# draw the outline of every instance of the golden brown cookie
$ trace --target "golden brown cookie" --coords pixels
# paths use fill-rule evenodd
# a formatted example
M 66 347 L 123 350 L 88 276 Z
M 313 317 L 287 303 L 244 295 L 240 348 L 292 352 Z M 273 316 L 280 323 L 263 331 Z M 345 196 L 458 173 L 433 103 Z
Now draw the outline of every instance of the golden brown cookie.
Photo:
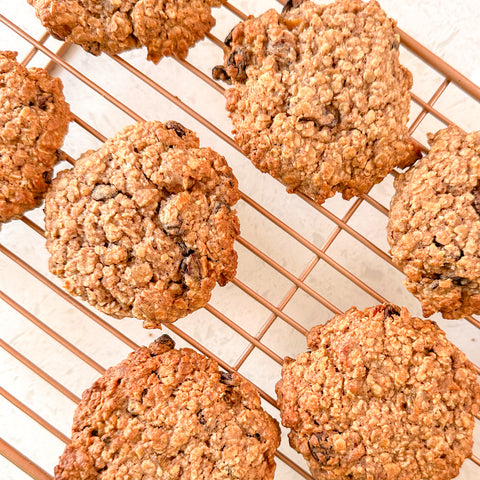
M 296 359 L 285 358 L 281 379 L 276 388 L 283 425 L 291 429 L 289 436 L 291 446 L 305 457 L 316 480 L 356 479 L 361 480 L 447 480 L 456 476 L 465 458 L 472 454 L 474 416 L 480 410 L 480 388 L 474 368 L 461 351 L 446 339 L 444 332 L 433 322 L 412 317 L 406 309 L 388 304 L 372 307 L 362 311 L 352 308 L 344 314 L 336 316 L 325 325 L 314 327 L 309 333 L 307 339 L 309 350 L 298 355 Z
M 480 132 L 466 134 L 456 127 L 452 126 L 429 136 L 431 151 L 405 173 L 397 177 L 395 182 L 396 192 L 392 200 L 387 230 L 393 261 L 406 275 L 405 286 L 421 301 L 424 315 L 429 316 L 439 310 L 445 318 L 457 318 L 480 312 Z
M 274 455 L 280 441 L 279 425 L 261 407 L 259 395 L 251 384 L 235 373 L 220 372 L 216 362 L 187 348 L 175 350 L 173 341 L 165 334 L 148 347 L 141 347 L 118 365 L 109 369 L 84 393 L 74 416 L 71 442 L 66 448 L 55 470 L 55 480 L 111 480 L 115 479 L 170 480 L 260 480 L 273 480 L 275 468 Z
M 115 317 L 133 316 L 143 320 L 146 328 L 154 328 L 182 317 L 206 304 L 216 283 L 224 285 L 235 276 L 237 256 L 232 246 L 239 230 L 237 214 L 231 208 L 239 198 L 236 179 L 224 158 L 209 148 L 200 148 L 196 134 L 171 120 L 164 125 L 160 122 L 144 122 L 127 127 L 106 142 L 99 150 L 86 152 L 76 163 L 73 169 L 60 172 L 53 182 L 45 205 L 47 246 L 51 256 L 49 264 L 51 272 L 65 279 L 64 286 L 70 293 L 80 296 L 98 309 Z
M 408 118 L 412 80 L 410 72 L 399 63 L 399 38 L 394 31 L 395 22 L 389 19 L 375 0 L 365 3 L 359 0 L 338 0 L 328 5 L 319 5 L 309 1 L 289 1 L 281 15 L 272 9 L 257 18 L 251 17 L 234 28 L 225 41 L 228 48 L 223 66 L 214 67 L 213 76 L 233 84 L 226 92 L 226 107 L 233 122 L 235 140 L 257 168 L 272 175 L 286 185 L 288 192 L 302 192 L 320 203 L 339 192 L 347 199 L 366 192 L 385 177 L 395 166 L 408 166 L 420 155 L 409 138 L 406 126 Z
M 16 61 L 17 53 L 4 51 L 0 55 L 0 223 L 19 217 L 26 211 L 36 207 L 40 204 L 50 183 L 53 168 L 59 157 L 59 150 L 67 132 L 71 114 L 62 92 L 63 87 L 60 79 L 51 77 L 44 69 L 38 68 L 28 69 Z
M 216 23 L 211 14 L 211 8 L 222 4 L 224 0 L 109 0 L 105 1 L 95 0 L 27 0 L 35 7 L 36 13 L 42 23 L 56 38 L 69 41 L 80 45 L 87 51 L 98 56 L 102 51 L 112 54 L 144 46 L 148 49 L 148 59 L 156 63 L 164 56 L 171 56 L 183 59 L 187 56 L 188 49 L 205 36 Z

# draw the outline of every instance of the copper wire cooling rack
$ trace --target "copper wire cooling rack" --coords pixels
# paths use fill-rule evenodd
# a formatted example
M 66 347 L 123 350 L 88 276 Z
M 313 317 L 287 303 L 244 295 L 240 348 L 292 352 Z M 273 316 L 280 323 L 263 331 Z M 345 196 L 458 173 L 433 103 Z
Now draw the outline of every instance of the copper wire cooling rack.
M 210 67 L 222 61 L 222 40 L 234 24 L 247 15 L 229 2 L 215 13 L 219 22 L 211 34 L 191 51 L 187 61 L 165 59 L 157 66 L 144 61 L 145 51 L 130 52 L 117 56 L 92 57 L 78 47 L 58 42 L 18 14 L 0 15 L 0 25 L 25 46 L 20 59 L 27 66 L 43 66 L 62 79 L 75 116 L 63 150 L 64 160 L 58 168 L 67 168 L 80 153 L 97 145 L 125 125 L 143 119 L 178 120 L 199 133 L 202 146 L 211 145 L 226 157 L 238 177 L 242 191 L 238 209 L 243 233 L 237 243 L 239 266 L 237 277 L 229 286 L 216 290 L 208 307 L 164 328 L 180 346 L 190 346 L 213 358 L 227 371 L 237 371 L 256 384 L 265 408 L 278 419 L 274 390 L 284 355 L 292 356 L 305 349 L 305 334 L 309 328 L 354 305 L 364 307 L 386 301 L 406 305 L 414 315 L 421 315 L 417 301 L 401 286 L 402 275 L 392 266 L 384 231 L 395 172 L 366 195 L 348 202 L 335 198 L 320 206 L 302 195 L 287 195 L 281 185 L 254 169 L 232 140 L 222 97 L 225 88 L 210 78 Z M 158 331 L 145 331 L 136 319 L 113 320 L 66 293 L 47 269 L 42 210 L 38 209 L 4 226 L 0 236 L 1 300 L 0 379 L 0 473 L 1 479 L 51 479 L 54 465 L 68 440 L 72 415 L 81 394 L 104 369 L 125 357 L 128 351 L 157 337 Z M 441 102 L 452 89 L 473 109 L 480 106 L 480 88 L 399 28 L 402 44 L 402 62 L 412 69 L 426 73 L 420 76 L 421 87 L 412 95 L 410 134 L 427 151 L 425 132 L 451 124 L 449 102 Z M 478 366 L 480 358 L 474 344 L 480 340 L 480 321 L 473 317 L 455 322 L 434 318 Z M 302 458 L 291 450 L 284 431 L 278 453 L 276 479 L 311 478 Z M 463 465 L 460 479 L 480 478 L 480 431 L 476 420 L 474 455 Z M 276 6 L 273 0 L 264 7 Z

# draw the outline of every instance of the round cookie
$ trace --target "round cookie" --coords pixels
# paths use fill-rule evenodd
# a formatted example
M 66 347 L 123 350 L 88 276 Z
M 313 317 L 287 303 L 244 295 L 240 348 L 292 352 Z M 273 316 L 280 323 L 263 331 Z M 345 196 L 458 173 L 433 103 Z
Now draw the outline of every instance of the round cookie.
M 289 436 L 291 446 L 305 457 L 315 479 L 328 480 L 342 479 L 399 480 L 447 480 L 456 476 L 465 458 L 472 454 L 474 416 L 480 409 L 480 388 L 474 368 L 461 351 L 446 339 L 445 334 L 435 323 L 410 316 L 406 309 L 386 304 L 360 311 L 354 308 L 311 330 L 307 338 L 309 351 L 299 354 L 296 359 L 285 358 L 281 378 L 276 387 L 283 425 L 291 429 Z
M 67 446 L 55 470 L 55 480 L 79 479 L 86 480 L 127 478 L 133 480 L 224 480 L 239 479 L 246 480 L 273 480 L 275 468 L 274 455 L 281 440 L 278 423 L 261 408 L 259 395 L 251 384 L 235 373 L 219 372 L 217 363 L 189 349 L 175 350 L 173 341 L 165 334 L 148 347 L 142 347 L 132 353 L 118 365 L 109 369 L 84 393 L 74 415 L 71 443 Z
M 47 248 L 51 254 L 49 265 L 51 272 L 65 279 L 64 286 L 71 294 L 80 296 L 98 309 L 115 317 L 134 316 L 144 321 L 144 327 L 157 328 L 162 323 L 172 322 L 205 305 L 208 301 L 216 282 L 224 286 L 236 273 L 237 256 L 232 246 L 240 228 L 236 214 L 231 208 L 239 198 L 236 179 L 224 158 L 209 148 L 200 148 L 196 134 L 173 121 L 164 124 L 157 122 L 143 122 L 125 128 L 104 144 L 99 150 L 87 152 L 78 159 L 73 169 L 60 172 L 53 182 L 45 205 Z
M 25 212 L 39 206 L 50 183 L 53 168 L 59 157 L 59 149 L 63 143 L 71 116 L 69 106 L 65 101 L 62 91 L 63 87 L 60 79 L 51 77 L 44 69 L 38 68 L 28 69 L 16 61 L 16 52 L 1 51 L 0 56 L 0 223 L 19 217 Z
M 429 316 L 439 310 L 445 318 L 458 318 L 480 312 L 480 132 L 466 134 L 456 127 L 452 126 L 429 136 L 431 151 L 405 173 L 398 176 L 395 182 L 396 192 L 392 200 L 387 231 L 393 262 L 406 274 L 405 285 L 421 302 L 424 315 Z
M 412 80 L 410 72 L 399 63 L 399 38 L 394 31 L 395 22 L 389 19 L 375 0 L 366 4 L 359 0 L 338 0 L 328 5 L 319 5 L 309 1 L 289 1 L 281 15 L 272 9 L 257 18 L 251 17 L 234 28 L 225 41 L 228 48 L 223 66 L 214 67 L 213 76 L 233 84 L 226 92 L 226 106 L 233 123 L 235 140 L 257 168 L 272 175 L 286 185 L 287 191 L 304 193 L 319 203 L 339 192 L 347 199 L 366 192 L 385 177 L 395 166 L 407 166 L 419 156 L 419 152 L 409 138 L 406 126 L 408 118 Z
M 148 59 L 156 63 L 165 55 L 183 59 L 187 56 L 189 48 L 204 37 L 216 23 L 211 14 L 211 8 L 222 5 L 223 0 L 111 0 L 107 1 L 91 0 L 27 0 L 35 8 L 37 16 L 54 37 L 78 44 L 93 55 L 99 55 L 102 51 L 112 55 L 145 45 L 148 50 Z

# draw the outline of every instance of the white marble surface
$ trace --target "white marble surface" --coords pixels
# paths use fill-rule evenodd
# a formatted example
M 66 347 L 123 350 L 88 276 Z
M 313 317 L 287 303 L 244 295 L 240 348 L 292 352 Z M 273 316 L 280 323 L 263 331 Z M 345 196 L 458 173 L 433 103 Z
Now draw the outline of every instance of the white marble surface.
M 92 57 L 76 46 L 70 48 L 65 58 L 79 72 L 89 76 L 107 92 L 146 119 L 175 119 L 198 132 L 202 145 L 208 145 L 225 155 L 239 180 L 241 189 L 320 249 L 335 229 L 335 224 L 297 197 L 285 193 L 281 185 L 254 169 L 245 158 L 211 131 L 105 55 Z M 480 85 L 478 0 L 382 0 L 381 4 L 398 25 Z M 0 289 L 36 317 L 106 368 L 124 357 L 131 349 L 4 255 L 0 253 Z M 78 396 L 99 374 L 5 303 L 0 301 L 0 333 L 4 340 Z M 149 64 L 142 49 L 121 56 L 224 132 L 230 133 L 230 124 L 224 109 L 222 96 L 171 59 L 165 59 L 158 65 Z M 0 348 L 0 385 L 65 434 L 69 434 L 75 404 Z M 419 303 L 403 288 L 401 274 L 346 232 L 341 232 L 327 251 L 328 255 L 388 299 L 406 306 L 414 313 L 420 315 Z M 300 275 L 315 255 L 245 203 L 240 201 L 238 208 L 243 236 L 295 275 Z M 0 396 L 0 435 L 48 472 L 52 472 L 64 444 Z M 84 84 L 73 74 L 59 67 L 52 72 L 63 79 L 66 96 L 75 114 L 107 137 L 133 121 L 130 117 Z M 204 309 L 175 324 L 229 364 L 235 364 L 248 345 L 247 341 Z M 322 260 L 307 278 L 306 283 L 341 310 L 354 305 L 364 307 L 378 302 Z M 238 278 L 273 304 L 278 306 L 293 284 L 243 246 L 238 244 L 239 260 Z M 254 336 L 271 313 L 233 284 L 214 292 L 211 304 Z M 48 271 L 44 239 L 19 220 L 4 226 L 0 233 L 0 242 L 56 285 L 62 286 Z M 438 103 L 438 109 L 466 129 L 478 129 L 480 105 L 451 85 Z M 281 367 L 256 348 L 239 370 L 273 397 Z M 383 251 L 388 249 L 385 237 L 386 217 L 364 202 L 349 221 L 350 225 Z M 263 339 L 264 344 L 281 356 L 294 355 L 305 348 L 305 338 L 281 319 L 277 318 Z M 300 289 L 285 308 L 285 312 L 307 328 L 326 320 L 333 314 Z M 445 321 L 435 316 L 450 338 L 480 365 L 480 331 L 466 321 Z M 25 0 L 0 0 L 0 12 L 35 38 L 40 38 L 43 29 Z M 414 92 L 427 101 L 443 79 L 409 53 L 402 50 L 403 62 L 414 72 Z M 206 39 L 190 52 L 188 61 L 208 75 L 212 66 L 221 61 L 222 51 Z M 72 124 L 63 149 L 74 157 L 88 148 L 99 146 L 100 141 L 76 124 Z M 114 320 L 99 316 L 139 344 L 150 342 L 159 332 L 143 330 L 137 319 Z M 20 59 L 24 58 L 32 46 L 0 23 L 0 49 L 18 50 Z M 243 12 L 258 14 L 270 7 L 280 9 L 279 3 L 273 0 L 231 0 Z M 214 11 L 218 22 L 213 32 L 222 39 L 237 21 L 235 15 L 224 8 Z M 372 190 L 372 196 L 387 207 L 392 193 L 392 178 L 388 178 Z M 0 456 L 0 478 L 8 480 L 29 478 Z M 325 204 L 328 209 L 341 218 L 352 204 L 336 197 Z M 459 478 L 471 480 L 480 478 L 480 467 L 466 461 Z M 428 118 L 418 131 L 418 139 L 425 143 L 425 132 L 442 127 L 438 121 Z M 295 479 L 300 477 L 279 461 L 275 479 Z M 284 432 L 281 451 L 302 465 L 303 461 L 290 448 Z M 44 54 L 36 54 L 29 66 L 45 66 L 47 59 Z M 43 210 L 37 209 L 27 216 L 43 226 Z M 480 431 L 478 427 L 475 434 L 475 452 L 480 455 Z M 49 38 L 45 46 L 55 51 L 61 43 Z M 278 413 L 266 403 L 266 408 L 278 418 Z M 419 112 L 418 106 L 412 106 L 412 117 Z

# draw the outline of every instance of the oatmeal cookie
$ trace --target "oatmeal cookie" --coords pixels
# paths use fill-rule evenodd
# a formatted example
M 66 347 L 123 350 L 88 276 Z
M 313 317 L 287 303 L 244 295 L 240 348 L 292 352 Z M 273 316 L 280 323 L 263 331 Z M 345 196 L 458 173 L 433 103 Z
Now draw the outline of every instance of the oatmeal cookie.
M 239 231 L 238 217 L 231 208 L 239 198 L 237 181 L 224 158 L 209 148 L 200 148 L 197 136 L 177 122 L 169 121 L 165 125 L 159 122 L 143 122 L 127 127 L 110 139 L 98 151 L 88 151 L 78 159 L 73 169 L 60 172 L 53 182 L 45 205 L 47 246 L 51 255 L 49 265 L 51 272 L 65 279 L 64 286 L 70 293 L 81 297 L 100 310 L 117 318 L 133 316 L 143 320 L 146 328 L 154 328 L 182 317 L 206 304 L 216 283 L 224 285 L 235 276 L 237 256 L 232 246 Z
M 319 5 L 309 1 L 289 1 L 282 14 L 271 9 L 256 19 L 251 17 L 234 28 L 225 41 L 228 48 L 223 66 L 214 67 L 213 76 L 233 84 L 226 92 L 226 106 L 233 123 L 235 140 L 257 168 L 272 175 L 286 185 L 288 192 L 302 192 L 320 203 L 340 191 L 345 199 L 367 192 L 396 166 L 406 167 L 419 157 L 419 151 L 409 138 L 406 126 L 409 110 L 412 75 L 399 62 L 399 38 L 394 31 L 395 22 L 389 19 L 375 0 L 366 4 L 359 0 L 338 0 L 328 5 Z
M 456 476 L 465 458 L 472 454 L 474 418 L 480 407 L 480 388 L 474 368 L 461 351 L 446 339 L 444 332 L 433 322 L 412 317 L 406 309 L 387 304 L 360 311 L 355 308 L 336 316 L 325 325 L 314 327 L 307 336 L 309 351 L 299 354 L 296 359 L 286 358 L 283 366 L 282 377 L 276 387 L 283 425 L 291 429 L 289 436 L 291 446 L 305 457 L 315 479 L 331 480 L 348 478 L 362 480 L 447 480 Z
M 406 275 L 405 286 L 421 301 L 424 315 L 429 316 L 439 310 L 445 318 L 457 318 L 480 313 L 480 132 L 466 134 L 456 127 L 452 126 L 429 136 L 431 151 L 406 173 L 398 176 L 395 182 L 396 192 L 392 200 L 387 230 L 393 261 Z
M 187 348 L 176 350 L 171 339 L 165 334 L 148 347 L 141 347 L 118 365 L 111 368 L 84 393 L 74 416 L 71 442 L 66 448 L 55 470 L 55 480 L 98 480 L 128 479 L 135 480 L 233 480 L 272 480 L 275 468 L 274 455 L 280 441 L 279 425 L 261 407 L 259 395 L 251 384 L 235 373 L 220 372 L 216 362 Z
M 16 52 L 2 51 L 0 55 L 0 223 L 19 217 L 26 211 L 36 207 L 40 204 L 50 183 L 53 168 L 59 157 L 59 150 L 63 143 L 71 116 L 69 106 L 65 101 L 62 91 L 63 87 L 60 79 L 51 77 L 44 69 L 38 68 L 28 69 L 16 61 Z
M 40 20 L 55 38 L 72 42 L 80 45 L 87 51 L 98 56 L 102 51 L 113 54 L 139 47 L 146 46 L 148 51 L 148 59 L 156 63 L 165 55 L 183 59 L 187 56 L 189 48 L 204 37 L 216 23 L 211 14 L 211 8 L 221 5 L 225 0 L 39 0 L 27 0 L 33 5 Z

